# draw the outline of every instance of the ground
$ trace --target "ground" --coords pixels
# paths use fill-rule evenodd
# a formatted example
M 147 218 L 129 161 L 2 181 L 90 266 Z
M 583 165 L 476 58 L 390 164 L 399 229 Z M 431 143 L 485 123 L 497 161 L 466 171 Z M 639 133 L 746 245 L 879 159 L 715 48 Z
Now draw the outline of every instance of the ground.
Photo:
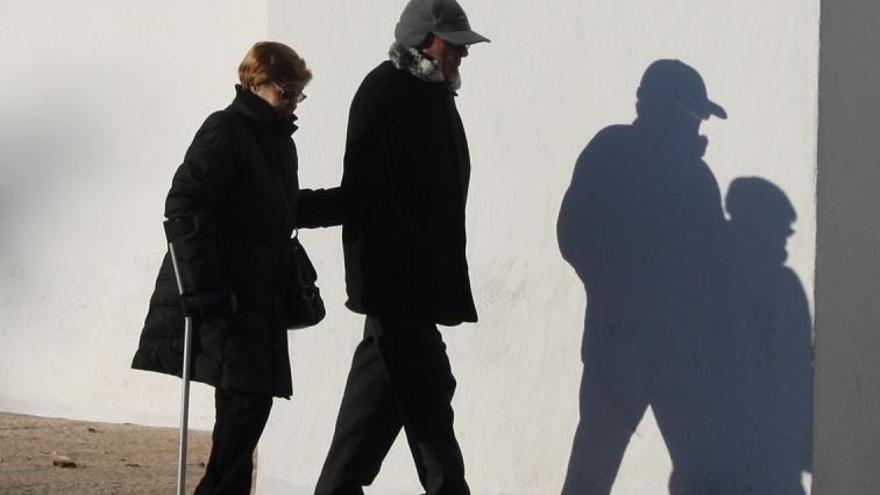
M 122 425 L 64 420 L 0 413 L 0 495 L 167 495 L 175 493 L 177 473 L 178 430 L 171 428 L 153 428 L 126 424 Z M 210 447 L 210 432 L 190 431 L 188 443 L 187 493 L 191 493 L 203 473 Z M 52 464 L 64 464 L 65 458 L 75 463 L 75 467 L 59 467 Z

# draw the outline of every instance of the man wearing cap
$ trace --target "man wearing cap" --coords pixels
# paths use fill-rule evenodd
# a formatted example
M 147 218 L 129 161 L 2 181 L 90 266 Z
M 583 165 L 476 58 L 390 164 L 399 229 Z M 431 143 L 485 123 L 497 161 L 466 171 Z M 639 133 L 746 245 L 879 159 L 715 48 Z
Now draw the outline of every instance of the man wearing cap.
M 355 351 L 329 452 L 315 490 L 316 495 L 363 494 L 362 487 L 371 484 L 401 428 L 405 431 L 421 483 L 428 495 L 469 495 L 461 452 L 454 434 L 451 401 L 456 384 L 437 325 L 456 325 L 477 320 L 465 253 L 465 214 L 470 168 L 466 135 L 453 98 L 462 84 L 458 69 L 471 44 L 490 41 L 471 30 L 466 14 L 455 0 L 410 0 L 397 23 L 388 59 L 366 75 L 351 104 L 342 185 L 350 213 L 343 230 L 348 308 L 366 316 L 364 338 Z

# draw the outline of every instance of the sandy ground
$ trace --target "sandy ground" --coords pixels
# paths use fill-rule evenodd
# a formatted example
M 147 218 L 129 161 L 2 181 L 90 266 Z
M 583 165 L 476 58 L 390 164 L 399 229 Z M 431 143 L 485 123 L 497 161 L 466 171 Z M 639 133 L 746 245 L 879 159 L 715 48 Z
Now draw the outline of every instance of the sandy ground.
M 167 495 L 175 493 L 177 472 L 178 430 L 174 429 L 86 422 L 44 418 L 0 413 L 0 495 L 139 495 L 156 494 Z M 188 493 L 191 493 L 203 473 L 210 447 L 210 432 L 190 431 L 189 438 L 187 480 Z M 63 455 L 75 463 L 75 467 L 55 467 L 52 462 Z

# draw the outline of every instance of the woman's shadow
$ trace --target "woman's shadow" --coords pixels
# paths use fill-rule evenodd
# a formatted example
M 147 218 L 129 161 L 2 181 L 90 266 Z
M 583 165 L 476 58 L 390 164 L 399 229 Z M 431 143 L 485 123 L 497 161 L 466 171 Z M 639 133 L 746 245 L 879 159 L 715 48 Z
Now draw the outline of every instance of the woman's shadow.
M 637 94 L 637 119 L 630 125 L 613 125 L 599 132 L 580 155 L 561 209 L 557 226 L 560 251 L 582 280 L 588 296 L 582 350 L 584 368 L 580 393 L 580 416 L 563 491 L 563 495 L 609 495 L 627 444 L 649 405 L 652 409 L 674 465 L 668 488 L 672 495 L 802 494 L 801 473 L 810 469 L 811 395 L 811 325 L 804 291 L 795 273 L 785 266 L 787 239 L 796 213 L 782 190 L 761 178 L 746 178 L 733 181 L 726 200 L 730 220 L 725 220 L 718 184 L 702 157 L 709 141 L 698 133 L 701 122 L 711 116 L 726 118 L 725 110 L 707 98 L 705 84 L 696 70 L 677 60 L 657 60 L 646 69 Z

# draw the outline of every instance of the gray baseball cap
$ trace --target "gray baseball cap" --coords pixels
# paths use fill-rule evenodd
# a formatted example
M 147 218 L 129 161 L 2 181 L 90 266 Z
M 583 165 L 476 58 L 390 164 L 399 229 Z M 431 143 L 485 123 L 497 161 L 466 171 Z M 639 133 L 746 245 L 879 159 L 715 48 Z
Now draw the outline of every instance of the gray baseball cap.
M 407 46 L 415 48 L 423 42 L 430 33 L 444 40 L 457 45 L 469 45 L 481 42 L 490 42 L 487 38 L 471 30 L 470 24 L 464 11 L 456 0 L 410 0 L 405 7 L 395 28 L 395 37 L 397 41 Z

